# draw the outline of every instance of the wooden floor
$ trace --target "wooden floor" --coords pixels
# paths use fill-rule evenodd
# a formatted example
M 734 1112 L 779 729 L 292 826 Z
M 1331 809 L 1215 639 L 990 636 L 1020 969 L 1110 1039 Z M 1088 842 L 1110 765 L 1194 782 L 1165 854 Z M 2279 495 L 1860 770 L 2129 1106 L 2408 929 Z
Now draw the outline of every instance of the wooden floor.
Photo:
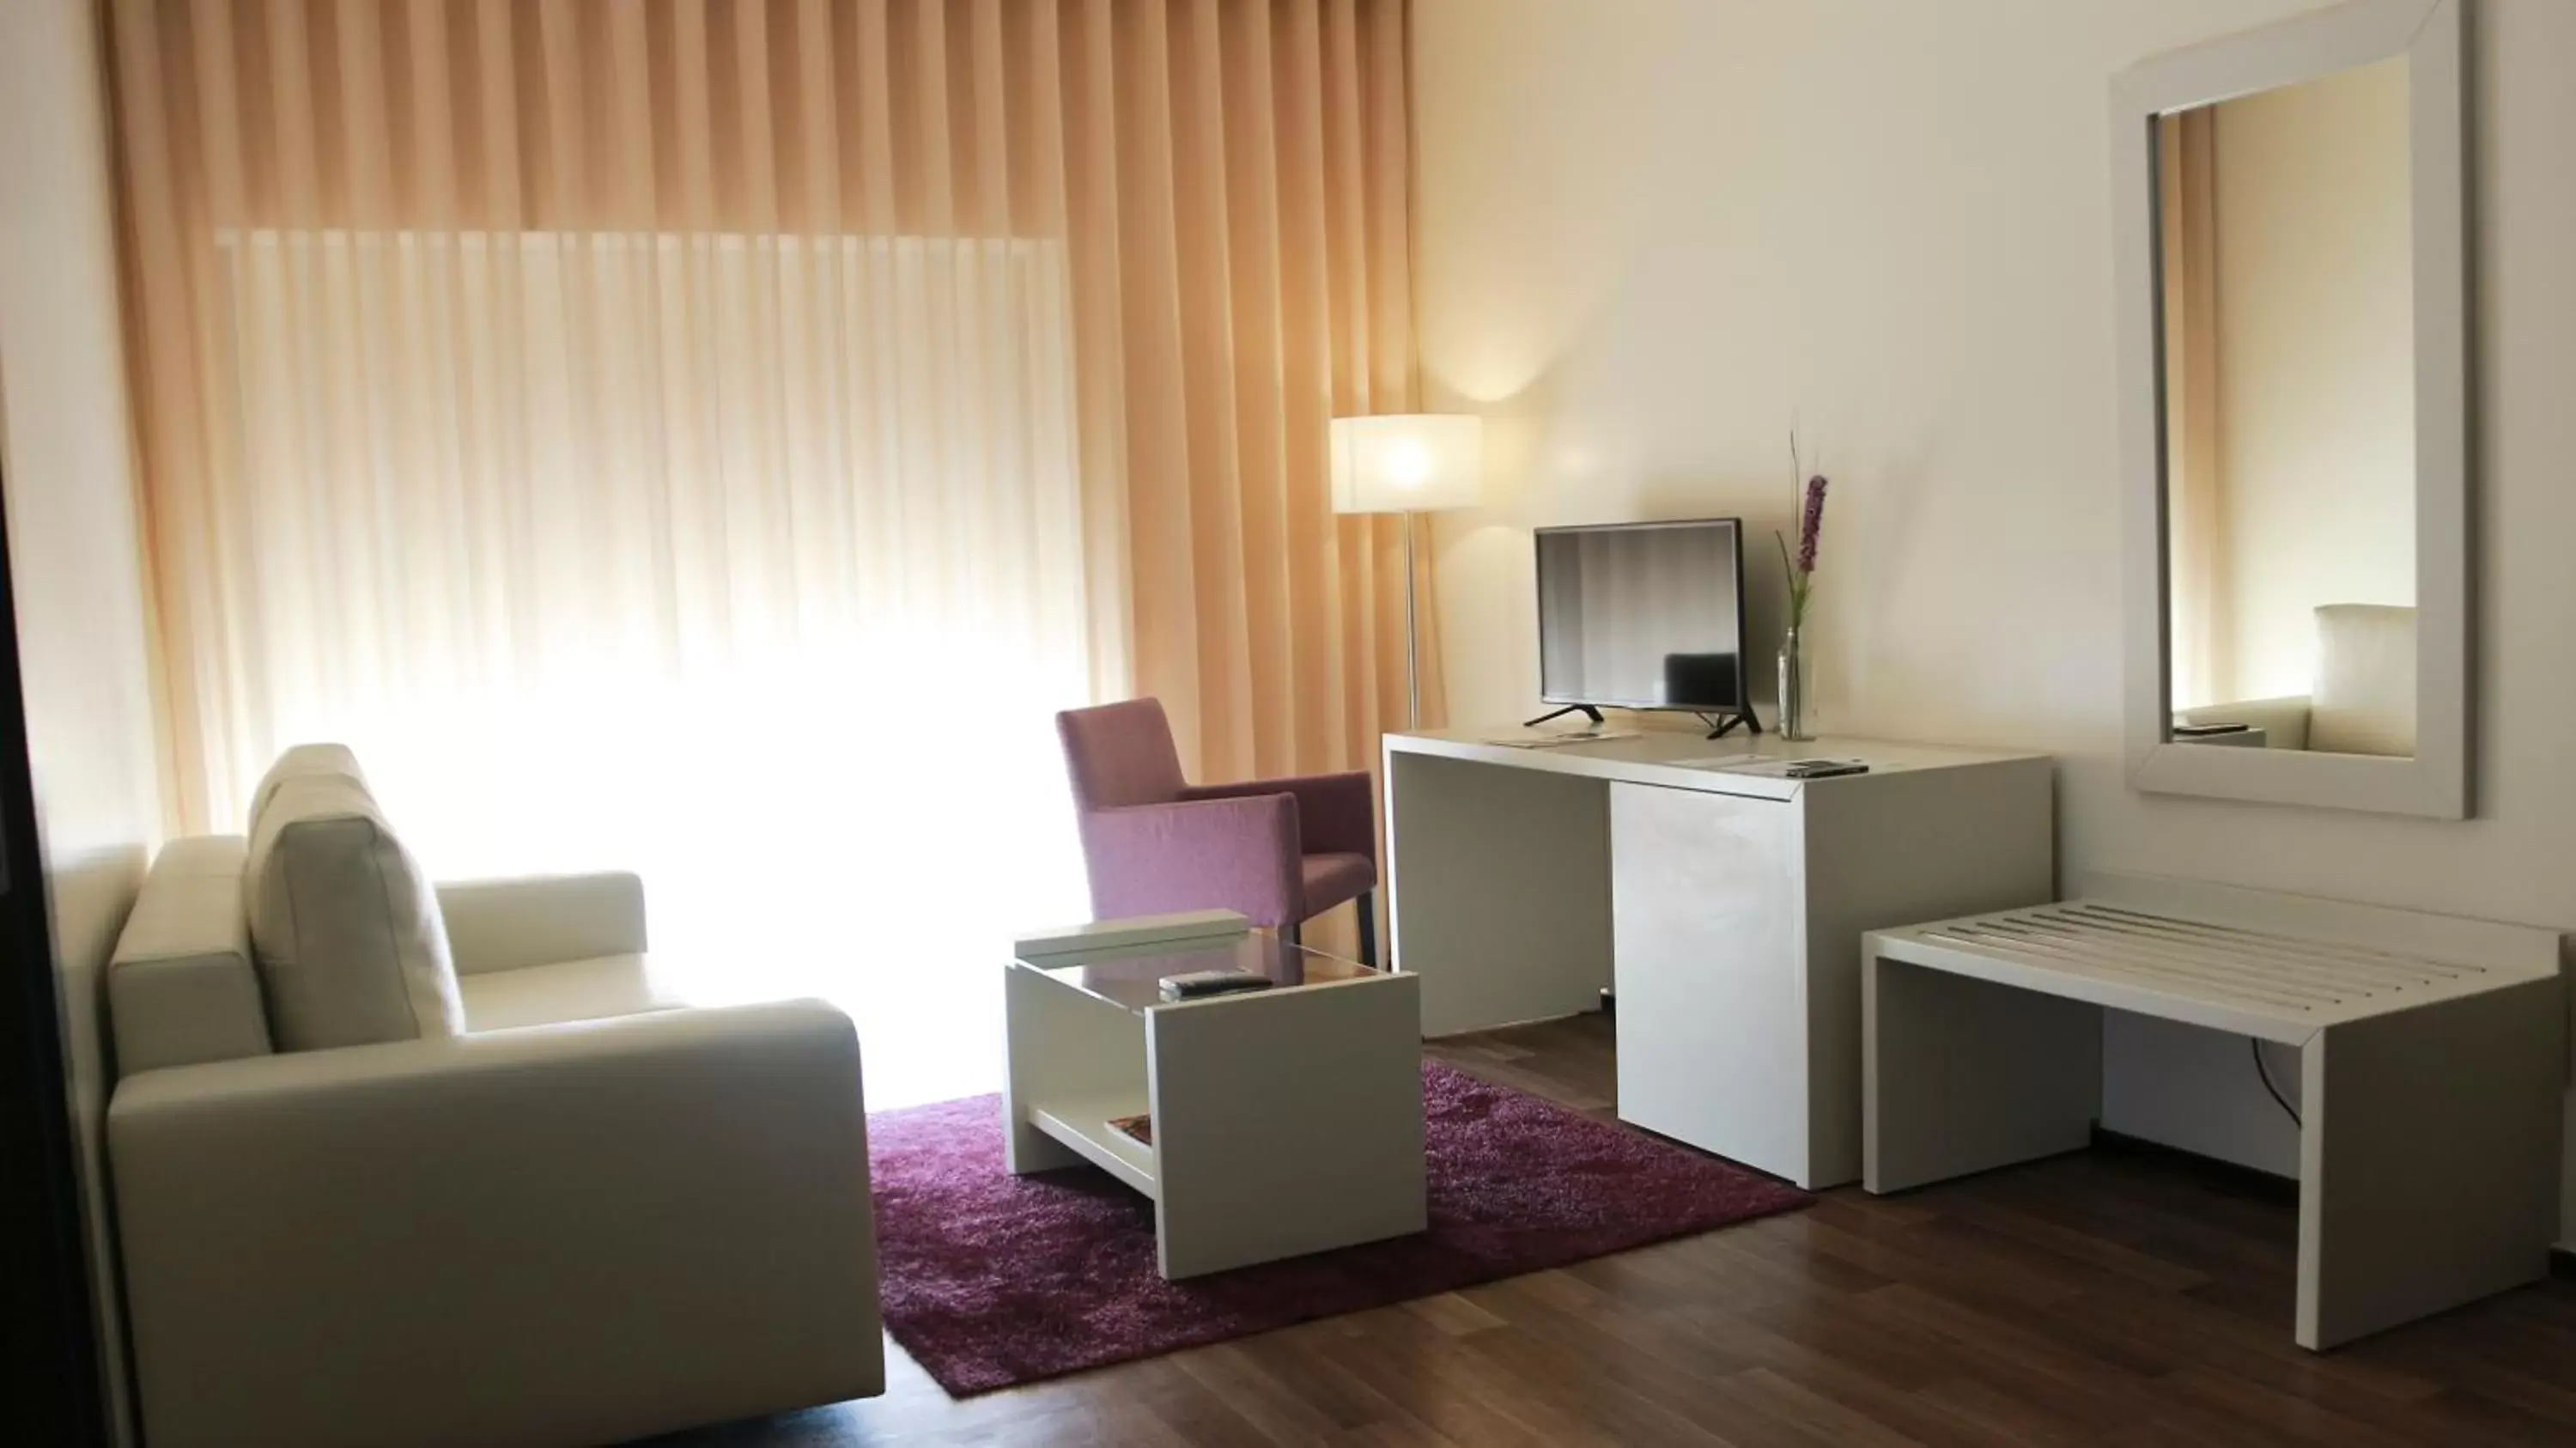
M 2282 1186 L 2150 1150 L 2102 1149 L 1884 1199 L 1841 1188 L 1806 1211 L 1510 1281 L 956 1403 L 890 1348 L 890 1391 L 879 1400 L 656 1440 L 653 1448 L 845 1448 L 874 1444 L 1269 1445 L 1571 1445 L 2176 1444 L 2576 1444 L 2576 1282 L 2552 1281 L 2318 1357 L 2290 1342 L 2295 1205 Z M 1613 1083 L 1608 1023 L 1593 1017 L 1439 1042 L 1433 1054 L 1490 1078 L 1609 1116 Z

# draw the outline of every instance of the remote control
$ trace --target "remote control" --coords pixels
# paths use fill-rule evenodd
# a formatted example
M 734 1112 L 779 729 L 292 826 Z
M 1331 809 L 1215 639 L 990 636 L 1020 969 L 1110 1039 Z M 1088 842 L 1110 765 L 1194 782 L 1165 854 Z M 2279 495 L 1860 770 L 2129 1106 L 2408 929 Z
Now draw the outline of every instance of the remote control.
M 1275 983 L 1267 977 L 1240 970 L 1218 969 L 1185 973 L 1162 978 L 1159 984 L 1161 997 L 1168 1001 L 1190 1000 L 1219 995 L 1268 989 Z

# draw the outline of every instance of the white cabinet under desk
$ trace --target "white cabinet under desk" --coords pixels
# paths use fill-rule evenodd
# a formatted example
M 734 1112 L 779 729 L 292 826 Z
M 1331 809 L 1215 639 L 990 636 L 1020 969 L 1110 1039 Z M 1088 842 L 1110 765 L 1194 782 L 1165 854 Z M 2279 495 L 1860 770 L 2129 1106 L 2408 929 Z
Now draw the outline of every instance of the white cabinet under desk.
M 1492 742 L 1516 732 L 1507 727 L 1387 736 L 1391 935 L 1398 969 L 1420 975 L 1425 1034 L 1452 1034 L 1591 1010 L 1616 979 L 1618 1109 L 1621 1119 L 1812 1187 L 1856 1180 L 1860 1172 L 1860 935 L 1872 929 L 2041 902 L 2053 897 L 2052 765 L 2044 755 L 1865 740 L 1706 739 L 1665 729 L 1602 742 L 1527 748 Z M 1713 767 L 1749 757 L 1861 759 L 1870 772 L 1801 782 Z

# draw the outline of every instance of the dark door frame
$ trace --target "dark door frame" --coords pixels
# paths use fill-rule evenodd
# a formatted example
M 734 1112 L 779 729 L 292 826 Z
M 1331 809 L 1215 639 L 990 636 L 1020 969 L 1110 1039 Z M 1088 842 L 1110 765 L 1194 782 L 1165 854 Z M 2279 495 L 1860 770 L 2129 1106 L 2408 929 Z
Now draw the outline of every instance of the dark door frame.
M 65 1448 L 103 1448 L 108 1439 L 71 1111 L 43 847 L 33 785 L 4 512 L 0 512 L 0 1284 L 0 1442 Z

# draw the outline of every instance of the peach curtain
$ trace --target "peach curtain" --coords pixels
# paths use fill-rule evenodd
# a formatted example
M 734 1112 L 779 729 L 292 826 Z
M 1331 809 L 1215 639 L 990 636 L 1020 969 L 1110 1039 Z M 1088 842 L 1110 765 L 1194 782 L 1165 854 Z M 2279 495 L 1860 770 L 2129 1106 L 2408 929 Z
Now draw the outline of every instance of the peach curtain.
M 2223 702 L 2234 670 L 2226 591 L 2227 511 L 2220 450 L 2222 421 L 2218 404 L 2218 291 L 2216 223 L 2216 107 L 2206 106 L 2159 117 L 2157 135 L 2164 356 L 2164 403 L 2172 693 L 2176 709 Z
M 713 691 L 859 719 L 933 705 L 932 733 L 1004 696 L 1028 709 L 1132 690 L 1165 698 L 1194 767 L 1211 778 L 1368 765 L 1404 706 L 1400 521 L 1332 515 L 1323 452 L 1331 415 L 1413 407 L 1404 5 L 1398 0 L 108 0 L 149 539 L 183 827 L 236 829 L 244 790 L 275 747 L 314 730 L 412 736 L 416 753 L 484 735 L 572 749 L 622 729 L 601 699 L 647 717 Z M 807 727 L 763 738 L 651 736 L 730 760 L 853 738 Z M 884 671 L 821 699 L 791 676 L 823 666 Z

